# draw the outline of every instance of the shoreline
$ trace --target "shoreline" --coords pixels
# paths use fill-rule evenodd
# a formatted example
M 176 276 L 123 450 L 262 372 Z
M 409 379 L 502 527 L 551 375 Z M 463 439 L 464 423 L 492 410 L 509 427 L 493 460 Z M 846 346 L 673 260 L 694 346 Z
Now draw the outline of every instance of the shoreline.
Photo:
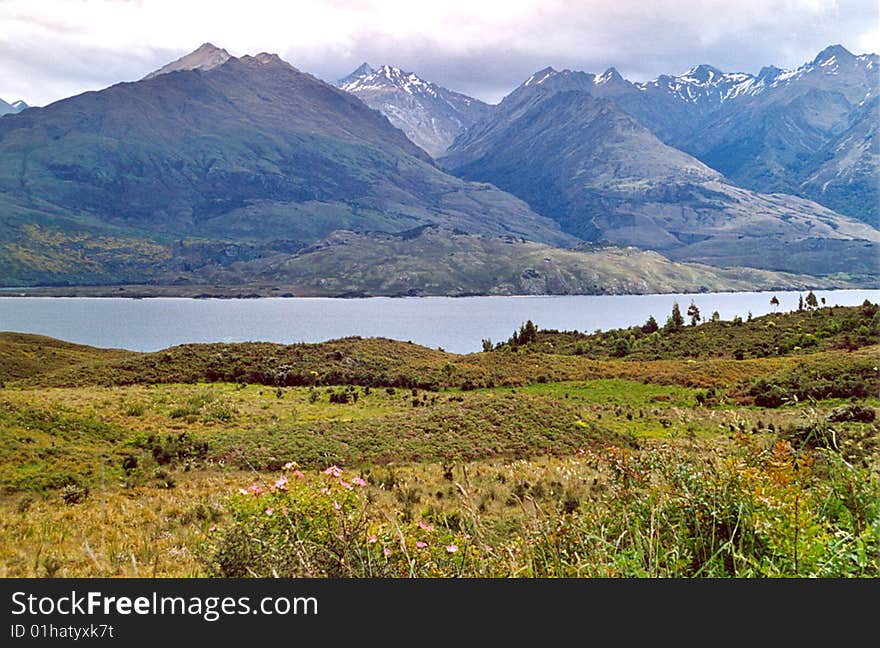
M 819 291 L 880 290 L 880 283 L 867 282 L 863 285 L 844 284 L 839 286 L 831 281 L 831 285 L 806 285 L 802 287 L 785 286 L 756 288 L 749 290 L 676 290 L 652 292 L 621 292 L 613 291 L 582 293 L 460 293 L 446 294 L 411 291 L 404 293 L 390 293 L 352 292 L 338 293 L 310 290 L 293 290 L 288 286 L 167 286 L 157 285 L 71 286 L 0 287 L 0 298 L 27 298 L 44 297 L 67 298 L 115 298 L 138 299 L 165 298 L 200 299 L 251 299 L 284 298 L 365 299 L 372 298 L 417 298 L 518 297 L 633 296 L 688 294 L 722 294 Z

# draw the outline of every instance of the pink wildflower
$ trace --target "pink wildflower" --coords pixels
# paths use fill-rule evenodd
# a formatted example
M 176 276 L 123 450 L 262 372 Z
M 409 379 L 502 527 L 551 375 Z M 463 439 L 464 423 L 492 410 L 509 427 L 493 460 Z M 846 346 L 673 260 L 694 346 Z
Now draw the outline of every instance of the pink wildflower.
M 247 489 L 247 493 L 248 493 L 256 495 L 263 493 L 263 490 L 259 485 L 255 484 L 251 484 Z
M 274 482 L 273 489 L 276 490 L 287 490 L 288 478 L 285 476 L 281 476 Z
M 297 463 L 292 461 L 284 464 L 283 467 L 284 470 L 291 470 L 297 467 Z
M 362 478 L 358 476 L 352 479 L 352 482 L 356 485 L 360 487 L 362 487 L 366 486 L 367 482 Z
M 428 531 L 426 532 L 431 532 L 434 530 L 434 526 L 430 524 L 427 524 L 423 521 L 419 521 L 419 527 L 423 530 Z
M 345 481 L 344 480 L 340 480 L 340 485 L 341 485 L 348 490 L 353 490 L 353 486 Z
M 342 476 L 343 470 L 337 466 L 333 465 L 325 469 L 322 473 L 329 475 L 333 477 L 339 478 Z
M 391 551 L 388 547 L 384 548 L 383 553 L 385 557 L 390 557 L 392 552 Z
M 492 553 L 493 551 L 493 547 L 490 545 L 487 544 L 483 546 L 484 550 L 488 553 Z
M 333 505 L 335 510 L 339 511 L 343 508 L 342 507 L 338 502 L 334 500 Z
M 265 512 L 267 516 L 272 516 L 274 512 L 274 508 L 270 507 L 269 507 L 265 509 Z
M 371 535 L 367 536 L 367 543 L 371 544 L 375 543 L 379 540 L 378 539 L 376 535 Z
M 416 547 L 422 549 L 427 547 L 428 546 L 427 543 L 426 543 L 422 541 L 417 541 L 416 543 Z
M 325 495 L 329 495 L 330 493 L 331 492 L 329 488 L 324 487 L 320 489 L 320 492 Z
M 209 532 L 214 533 L 212 532 L 216 532 L 218 528 L 216 524 L 214 524 L 209 528 Z
M 454 553 L 458 551 L 459 547 L 455 544 L 451 544 L 446 546 L 446 550 L 450 553 Z
M 294 470 L 292 474 L 297 478 L 302 479 L 305 477 L 304 473 L 297 469 L 298 470 Z

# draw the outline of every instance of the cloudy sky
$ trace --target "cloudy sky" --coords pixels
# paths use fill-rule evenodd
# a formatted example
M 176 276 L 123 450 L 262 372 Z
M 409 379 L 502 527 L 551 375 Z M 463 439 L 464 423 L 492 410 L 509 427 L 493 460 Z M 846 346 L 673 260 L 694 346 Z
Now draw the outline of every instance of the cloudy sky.
M 389 63 L 449 87 L 494 103 L 533 72 L 546 66 L 599 72 L 613 65 L 631 80 L 647 80 L 663 73 L 680 73 L 699 63 L 710 63 L 724 70 L 755 72 L 768 63 L 791 69 L 811 59 L 824 47 L 838 42 L 855 53 L 880 52 L 877 0 L 502 0 L 329 0 L 0 0 L 0 97 L 42 105 L 84 91 L 138 78 L 209 41 L 237 55 L 275 52 L 300 69 L 332 82 L 366 60 L 374 66 Z

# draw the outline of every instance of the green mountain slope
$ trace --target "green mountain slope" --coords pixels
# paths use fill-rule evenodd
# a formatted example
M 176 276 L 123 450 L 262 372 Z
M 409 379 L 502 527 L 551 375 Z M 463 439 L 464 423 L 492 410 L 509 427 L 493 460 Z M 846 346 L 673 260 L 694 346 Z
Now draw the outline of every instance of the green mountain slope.
M 272 54 L 232 58 L 210 69 L 180 70 L 86 94 L 0 119 L 0 245 L 9 250 L 3 263 L 0 284 L 35 281 L 98 282 L 128 280 L 156 262 L 155 256 L 140 257 L 134 248 L 128 261 L 97 259 L 75 270 L 78 258 L 89 256 L 79 243 L 86 241 L 100 251 L 118 247 L 118 237 L 167 250 L 185 240 L 253 247 L 252 255 L 301 248 L 341 228 L 393 232 L 434 223 L 483 234 L 510 234 L 555 244 L 573 242 L 553 221 L 535 214 L 523 202 L 488 185 L 462 181 L 439 170 L 426 154 L 381 116 L 354 97 L 293 68 Z

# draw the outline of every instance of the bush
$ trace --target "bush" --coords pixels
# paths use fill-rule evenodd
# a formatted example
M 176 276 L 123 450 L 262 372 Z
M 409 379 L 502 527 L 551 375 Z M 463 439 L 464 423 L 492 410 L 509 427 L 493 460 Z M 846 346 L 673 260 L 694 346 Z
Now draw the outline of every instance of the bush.
M 64 486 L 61 490 L 60 495 L 64 503 L 68 505 L 72 505 L 77 504 L 83 501 L 88 497 L 89 491 L 87 487 L 75 483 L 71 483 Z

